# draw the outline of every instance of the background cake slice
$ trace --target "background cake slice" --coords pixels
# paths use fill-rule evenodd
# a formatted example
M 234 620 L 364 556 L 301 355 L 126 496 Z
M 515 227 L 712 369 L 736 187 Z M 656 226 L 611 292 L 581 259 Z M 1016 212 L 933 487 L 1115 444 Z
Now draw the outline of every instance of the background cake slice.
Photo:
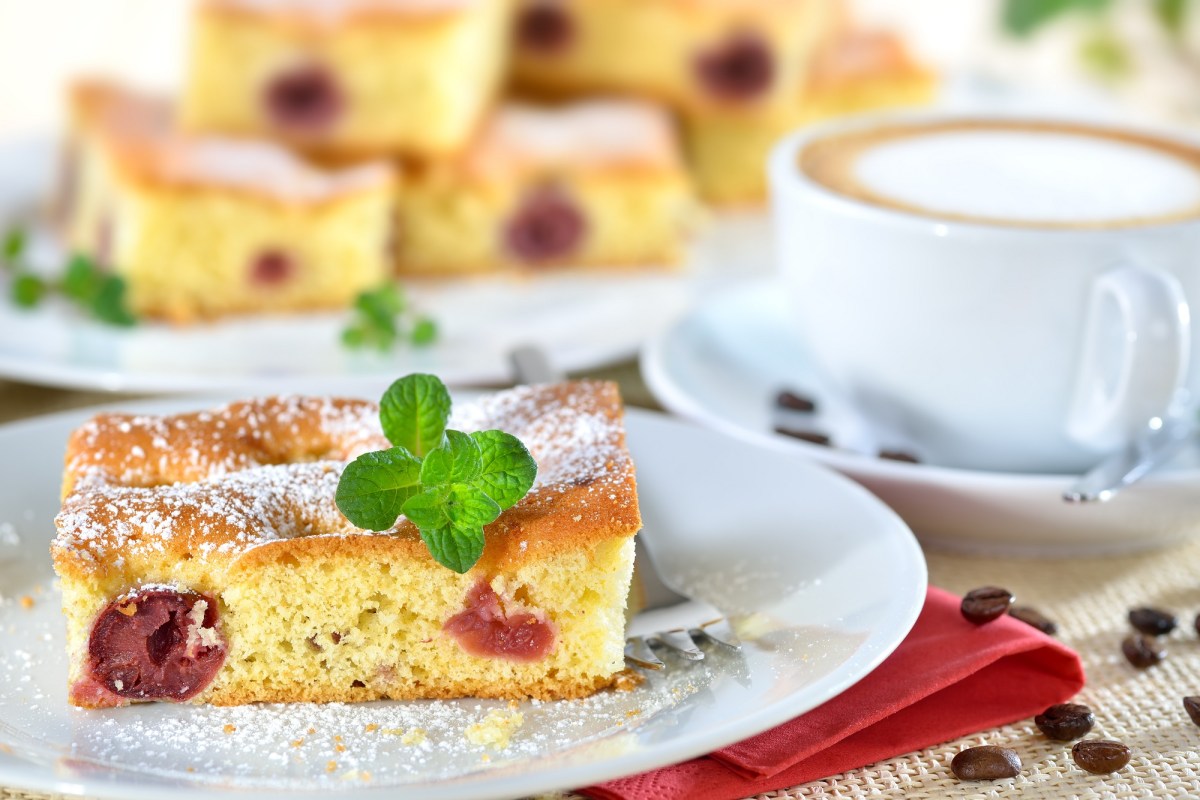
M 931 102 L 937 85 L 933 73 L 915 60 L 899 37 L 889 32 L 848 29 L 820 49 L 804 87 L 790 107 L 765 113 L 748 114 L 735 112 L 707 111 L 682 116 L 685 146 L 700 196 L 706 201 L 722 205 L 763 203 L 766 199 L 766 159 L 773 145 L 785 136 L 808 124 L 847 115 Z
M 381 284 L 391 276 L 394 179 L 392 168 L 384 162 L 343 169 L 319 169 L 272 143 L 178 134 L 173 128 L 169 104 L 106 84 L 78 85 L 73 95 L 73 128 L 65 168 L 71 172 L 63 184 L 72 187 L 62 203 L 69 246 L 126 279 L 129 308 L 137 314 L 183 322 L 237 313 L 347 307 L 359 292 Z
M 193 21 L 193 38 L 183 106 L 184 126 L 199 131 L 277 138 L 301 149 L 331 157 L 349 158 L 386 152 L 430 156 L 455 152 L 465 144 L 494 100 L 507 52 L 511 0 L 201 0 Z
M 681 111 L 720 108 L 771 108 L 790 104 L 803 83 L 813 51 L 840 16 L 840 0 L 569 0 L 519 0 L 514 30 L 513 74 L 516 85 L 525 92 L 569 98 L 596 92 L 614 92 L 652 98 Z
M 635 101 L 593 101 L 552 108 L 510 104 L 493 116 L 469 149 L 455 159 L 417 165 L 405 178 L 405 190 L 398 201 L 402 237 L 398 253 L 402 273 L 450 274 L 515 267 L 540 268 L 558 265 L 617 266 L 651 266 L 676 263 L 682 256 L 685 235 L 695 209 L 690 184 L 680 157 L 672 120 L 661 108 Z
M 619 396 L 613 384 L 589 382 L 510 390 L 455 410 L 450 424 L 465 431 L 499 428 L 521 437 L 539 464 L 538 481 L 528 495 L 487 527 L 483 558 L 462 575 L 437 564 L 408 520 L 380 534 L 353 528 L 337 510 L 333 496 L 346 459 L 385 447 L 374 403 L 314 398 L 275 398 L 174 417 L 104 414 L 75 432 L 67 449 L 63 506 L 52 550 L 68 623 L 71 703 L 89 708 L 155 700 L 220 704 L 459 697 L 572 699 L 610 685 L 623 666 L 624 616 L 639 517 L 633 464 L 626 449 Z

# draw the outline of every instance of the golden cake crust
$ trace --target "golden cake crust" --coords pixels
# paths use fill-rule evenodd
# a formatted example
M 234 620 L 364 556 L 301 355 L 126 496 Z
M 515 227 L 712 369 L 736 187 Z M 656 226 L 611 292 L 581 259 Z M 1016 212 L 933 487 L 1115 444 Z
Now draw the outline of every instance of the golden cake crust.
M 200 563 L 210 582 L 220 574 L 282 560 L 303 561 L 376 553 L 431 562 L 416 528 L 406 520 L 381 533 L 357 529 L 342 516 L 332 501 L 343 464 L 361 453 L 390 446 L 379 431 L 377 405 L 365 401 L 322 398 L 278 397 L 234 403 L 209 412 L 165 416 L 102 414 L 75 431 L 68 443 L 64 476 L 64 502 L 52 551 L 59 574 L 81 579 L 103 574 L 107 581 L 125 574 L 131 582 L 146 563 L 167 559 Z M 467 431 L 500 428 L 521 437 L 539 463 L 539 479 L 529 494 L 486 529 L 486 552 L 474 570 L 483 573 L 514 569 L 529 561 L 631 535 L 641 526 L 633 466 L 625 446 L 619 393 L 613 383 L 583 382 L 514 389 L 456 408 L 449 425 Z
M 324 29 L 349 25 L 434 24 L 470 11 L 483 2 L 506 2 L 510 0 L 203 0 L 198 10 L 202 14 L 251 17 L 283 27 L 318 32 Z
M 483 126 L 477 137 L 458 162 L 470 176 L 483 179 L 507 176 L 512 173 L 587 171 L 674 173 L 682 169 L 673 123 L 663 108 L 643 101 L 610 99 L 588 101 L 552 108 L 513 103 L 498 108 Z
M 337 200 L 362 192 L 389 189 L 397 179 L 391 166 L 382 161 L 342 167 L 319 168 L 272 143 L 222 137 L 185 134 L 174 129 L 174 111 L 168 100 L 99 80 L 78 81 L 69 91 L 70 112 L 75 128 L 81 135 L 95 137 L 125 178 L 144 186 L 178 191 L 215 189 L 277 202 L 314 205 Z

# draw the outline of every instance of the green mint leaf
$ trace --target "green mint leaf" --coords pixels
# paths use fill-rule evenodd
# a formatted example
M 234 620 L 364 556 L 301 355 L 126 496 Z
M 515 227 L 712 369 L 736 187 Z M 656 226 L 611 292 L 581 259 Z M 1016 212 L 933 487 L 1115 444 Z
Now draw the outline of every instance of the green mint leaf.
M 18 306 L 24 308 L 31 308 L 39 304 L 46 294 L 47 286 L 43 280 L 34 274 L 22 273 L 15 276 L 11 285 L 11 296 L 14 303 Z
M 471 436 L 479 446 L 482 457 L 482 469 L 480 475 L 472 484 L 481 489 L 504 510 L 511 507 L 526 495 L 534 483 L 537 473 L 537 463 L 523 443 L 511 434 L 497 430 L 474 432 Z
M 27 235 L 24 229 L 18 228 L 12 228 L 5 234 L 2 245 L 0 245 L 0 256 L 4 261 L 10 265 L 17 260 L 24 254 L 27 243 Z
M 383 396 L 380 407 L 380 415 L 384 435 L 395 445 L 404 447 L 418 457 L 422 457 L 442 444 L 451 406 L 451 399 L 445 386 L 437 377 L 425 374 L 411 374 L 394 382 Z
M 451 523 L 447 510 L 449 502 L 449 488 L 438 488 L 428 489 L 411 497 L 404 503 L 402 511 L 409 520 L 421 530 L 441 528 Z
M 386 530 L 394 525 L 407 501 L 420 490 L 419 479 L 421 462 L 401 447 L 366 453 L 348 464 L 342 474 L 336 492 L 335 501 L 340 511 L 357 527 L 377 531 Z
M 481 528 L 495 521 L 502 512 L 500 505 L 480 488 L 467 484 L 452 484 L 446 496 L 445 512 L 455 528 L 476 527 Z
M 96 293 L 90 304 L 90 311 L 100 321 L 119 326 L 134 326 L 137 321 L 136 317 L 129 311 L 125 301 L 126 285 L 124 279 L 114 276 L 106 276 L 99 281 Z
M 1111 0 L 1005 0 L 1002 9 L 1002 26 L 1009 34 L 1019 37 L 1027 37 L 1052 20 L 1069 11 L 1082 11 L 1092 13 L 1101 13 L 1111 4 Z
M 99 283 L 102 276 L 100 271 L 88 256 L 80 254 L 74 254 L 68 263 L 62 284 L 62 291 L 70 298 L 81 303 L 90 303 L 98 292 Z
M 430 318 L 426 317 L 417 318 L 409 338 L 414 346 L 426 346 L 431 344 L 437 339 L 438 333 L 436 322 Z
M 421 529 L 421 536 L 431 554 L 437 562 L 461 574 L 466 573 L 477 563 L 483 552 L 485 542 L 482 528 L 476 529 L 460 529 L 449 526 L 439 528 Z
M 453 430 L 446 430 L 446 441 L 439 447 L 429 452 L 423 460 L 420 476 L 421 483 L 426 486 L 432 486 L 473 481 L 480 476 L 482 469 L 482 455 L 479 445 L 469 435 Z
M 485 540 L 484 527 L 494 521 L 501 512 L 500 507 L 480 489 L 464 484 L 453 484 L 447 487 L 429 489 L 410 498 L 404 505 L 404 514 L 420 531 L 423 540 L 436 561 L 460 573 L 466 572 L 476 563 L 482 554 Z
M 1182 37 L 1189 8 L 1189 0 L 1155 0 L 1154 5 L 1155 14 L 1171 37 L 1178 40 Z
M 351 348 L 359 348 L 365 346 L 367 342 L 367 333 L 363 326 L 359 325 L 355 325 L 344 328 L 341 334 L 341 339 L 344 345 Z

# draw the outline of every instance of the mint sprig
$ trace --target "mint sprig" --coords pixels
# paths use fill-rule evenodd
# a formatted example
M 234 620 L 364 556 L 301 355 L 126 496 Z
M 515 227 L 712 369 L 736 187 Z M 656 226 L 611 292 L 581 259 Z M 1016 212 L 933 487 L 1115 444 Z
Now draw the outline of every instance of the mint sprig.
M 421 538 L 436 561 L 461 574 L 471 569 L 482 555 L 485 543 L 484 528 L 527 495 L 537 476 L 537 464 L 523 443 L 511 434 L 494 429 L 468 434 L 447 428 L 452 401 L 443 383 L 433 375 L 411 374 L 392 383 L 380 402 L 380 418 L 384 434 L 394 447 L 365 454 L 346 465 L 336 492 L 336 505 L 353 525 L 378 532 L 392 527 L 402 514 L 419 529 Z
M 353 349 L 368 347 L 387 352 L 404 340 L 417 347 L 431 345 L 437 338 L 437 325 L 431 318 L 413 314 L 399 285 L 389 281 L 379 287 L 359 293 L 354 303 L 351 322 L 342 330 L 342 343 Z
M 126 299 L 126 284 L 123 278 L 112 274 L 98 265 L 89 257 L 81 254 L 71 256 L 60 279 L 45 278 L 31 270 L 25 260 L 29 236 L 23 228 L 15 227 L 8 230 L 0 240 L 0 266 L 12 275 L 9 291 L 11 301 L 20 308 L 34 308 L 53 292 L 60 293 L 94 318 L 107 324 L 125 327 L 135 325 L 137 320 L 128 307 Z

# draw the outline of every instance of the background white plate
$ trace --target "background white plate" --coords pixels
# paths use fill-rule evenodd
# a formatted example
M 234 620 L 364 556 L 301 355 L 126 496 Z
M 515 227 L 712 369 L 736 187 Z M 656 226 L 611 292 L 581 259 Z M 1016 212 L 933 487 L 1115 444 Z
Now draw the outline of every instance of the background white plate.
M 1192 446 L 1171 463 L 1105 503 L 1067 504 L 1060 497 L 1074 476 L 985 472 L 897 462 L 805 442 L 773 432 L 777 391 L 792 388 L 818 400 L 821 415 L 808 427 L 835 434 L 870 421 L 841 405 L 836 391 L 817 369 L 789 324 L 785 293 L 777 283 L 758 281 L 706 301 L 646 346 L 641 357 L 642 374 L 654 395 L 667 409 L 743 440 L 811 458 L 858 480 L 897 511 L 924 542 L 957 550 L 1036 555 L 1072 555 L 1130 551 L 1174 542 L 1200 530 L 1200 451 Z
M 583 703 L 522 704 L 526 719 L 508 751 L 492 752 L 465 744 L 461 730 L 501 703 L 470 701 L 240 707 L 228 709 L 157 704 L 105 711 L 81 711 L 66 707 L 63 623 L 47 550 L 53 531 L 64 440 L 90 412 L 72 412 L 0 427 L 0 451 L 10 454 L 0 472 L 0 627 L 6 638 L 0 653 L 0 784 L 43 790 L 127 798 L 251 796 L 265 788 L 287 789 L 290 795 L 351 788 L 371 796 L 433 800 L 512 797 L 598 782 L 690 758 L 783 722 L 833 697 L 872 670 L 906 635 L 923 604 L 927 576 L 921 551 L 900 519 L 858 486 L 816 466 L 647 412 L 632 411 L 628 418 L 629 442 L 638 466 L 646 544 L 666 575 L 729 613 L 752 615 L 747 624 L 760 633 L 737 656 L 714 651 L 700 664 L 682 664 L 629 693 L 603 693 Z M 429 747 L 403 745 L 397 736 L 363 730 L 372 721 L 385 731 L 416 726 L 428 729 Z M 135 405 L 138 410 L 156 412 L 208 406 L 195 400 Z M 36 601 L 30 610 L 16 601 L 24 594 Z M 345 752 L 336 751 L 334 735 L 341 736 Z
M 541 275 L 479 277 L 453 281 L 406 281 L 406 291 L 414 306 L 437 321 L 441 335 L 433 346 L 421 349 L 400 346 L 388 355 L 369 350 L 351 351 L 340 344 L 340 332 L 350 316 L 340 313 L 244 318 L 182 328 L 148 321 L 128 330 L 92 322 L 67 304 L 55 301 L 28 312 L 9 303 L 7 281 L 0 281 L 0 375 L 25 381 L 72 388 L 146 392 L 175 392 L 317 390 L 328 381 L 374 385 L 395 375 L 416 371 L 434 372 L 454 386 L 511 383 L 508 353 L 521 344 L 539 344 L 559 371 L 581 370 L 634 356 L 641 344 L 685 311 L 696 298 L 733 280 L 770 271 L 772 264 L 767 222 L 761 214 L 724 215 L 705 221 L 682 270 L 554 271 Z M 53 180 L 55 148 L 50 137 L 0 143 L 0 231 L 6 230 L 11 219 L 29 216 L 49 195 Z M 54 266 L 64 261 L 49 235 L 42 235 L 30 256 Z

